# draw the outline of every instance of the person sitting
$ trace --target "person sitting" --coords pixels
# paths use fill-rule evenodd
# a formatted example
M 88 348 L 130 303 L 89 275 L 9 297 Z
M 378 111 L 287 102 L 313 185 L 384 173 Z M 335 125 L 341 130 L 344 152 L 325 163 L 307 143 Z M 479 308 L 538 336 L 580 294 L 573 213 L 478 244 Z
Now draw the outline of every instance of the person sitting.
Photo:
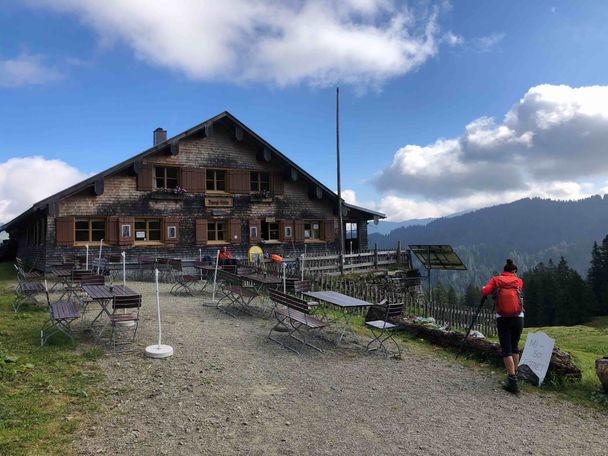
M 222 265 L 235 265 L 237 264 L 237 260 L 233 258 L 232 254 L 231 253 L 227 248 L 225 245 L 219 255 L 219 264 Z

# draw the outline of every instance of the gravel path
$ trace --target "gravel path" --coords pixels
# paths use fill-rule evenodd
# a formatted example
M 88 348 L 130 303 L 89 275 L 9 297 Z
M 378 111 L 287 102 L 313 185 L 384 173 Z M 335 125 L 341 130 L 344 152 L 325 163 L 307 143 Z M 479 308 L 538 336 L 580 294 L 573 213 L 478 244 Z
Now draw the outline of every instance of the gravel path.
M 608 424 L 608 416 L 540 394 L 523 393 L 517 398 L 504 393 L 499 386 L 500 377 L 481 369 L 469 369 L 404 346 L 403 359 L 393 360 L 365 352 L 362 346 L 351 342 L 338 347 L 321 341 L 325 354 L 309 349 L 299 356 L 265 339 L 272 321 L 250 316 L 230 317 L 213 308 L 201 306 L 201 298 L 175 298 L 168 294 L 169 285 L 162 285 L 163 341 L 173 346 L 176 355 L 166 360 L 150 360 L 142 355 L 144 347 L 155 341 L 155 305 L 153 284 L 133 283 L 131 287 L 145 294 L 137 353 L 110 355 L 100 361 L 108 377 L 103 387 L 110 398 L 110 405 L 82 435 L 76 447 L 78 454 L 137 455 L 394 455 L 455 455 L 520 454 L 543 455 L 606 455 L 608 451 L 605 435 Z

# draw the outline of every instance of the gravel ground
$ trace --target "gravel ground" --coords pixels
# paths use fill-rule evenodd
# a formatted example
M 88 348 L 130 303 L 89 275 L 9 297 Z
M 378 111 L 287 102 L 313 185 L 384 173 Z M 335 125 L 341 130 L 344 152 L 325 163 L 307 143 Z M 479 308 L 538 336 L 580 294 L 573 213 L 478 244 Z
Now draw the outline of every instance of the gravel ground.
M 136 352 L 106 355 L 100 361 L 108 379 L 102 387 L 109 398 L 109 405 L 77 441 L 76 451 L 80 454 L 134 455 L 369 455 L 455 455 L 520 454 L 543 455 L 608 455 L 606 436 L 608 416 L 541 394 L 523 393 L 516 398 L 500 390 L 501 377 L 480 369 L 467 368 L 404 346 L 401 361 L 366 353 L 363 346 L 351 341 L 338 347 L 326 341 L 320 341 L 324 354 L 308 348 L 299 356 L 266 339 L 272 321 L 244 315 L 235 319 L 200 303 L 210 298 L 172 298 L 167 284 L 161 284 L 161 303 L 163 311 L 163 341 L 174 347 L 175 355 L 163 361 L 144 358 L 143 349 L 156 340 L 154 285 L 149 283 L 133 283 L 129 285 L 145 295 Z

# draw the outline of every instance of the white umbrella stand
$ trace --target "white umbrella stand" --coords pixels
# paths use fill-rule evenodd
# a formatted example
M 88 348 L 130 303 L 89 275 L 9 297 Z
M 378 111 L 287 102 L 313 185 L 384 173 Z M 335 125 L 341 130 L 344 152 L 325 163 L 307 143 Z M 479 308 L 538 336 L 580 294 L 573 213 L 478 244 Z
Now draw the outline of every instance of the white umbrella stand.
M 103 241 L 105 240 L 101 239 L 100 241 L 99 252 L 98 262 L 97 271 L 98 276 L 100 273 L 101 261 L 102 257 Z
M 87 243 L 86 248 L 86 253 L 85 266 L 85 270 L 89 271 L 89 246 Z
M 146 347 L 145 351 L 145 355 L 152 358 L 165 358 L 169 357 L 173 355 L 173 348 L 168 345 L 164 345 L 161 343 L 162 333 L 161 325 L 160 308 L 159 288 L 158 279 L 159 271 L 155 268 L 156 295 L 157 307 L 158 340 L 157 344 Z
M 126 286 L 126 253 L 127 252 L 123 251 L 121 253 L 122 258 L 123 274 L 123 286 Z

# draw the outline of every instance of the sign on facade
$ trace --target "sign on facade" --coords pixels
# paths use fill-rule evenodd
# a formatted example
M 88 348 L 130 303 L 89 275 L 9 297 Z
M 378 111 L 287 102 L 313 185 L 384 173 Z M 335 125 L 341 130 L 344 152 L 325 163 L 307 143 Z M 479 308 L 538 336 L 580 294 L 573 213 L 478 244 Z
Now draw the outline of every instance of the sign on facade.
M 206 197 L 204 201 L 205 201 L 205 206 L 208 207 L 232 207 L 233 205 L 233 201 L 231 197 Z
M 519 366 L 527 365 L 538 378 L 538 387 L 542 384 L 547 372 L 553 351 L 555 340 L 546 335 L 544 332 L 530 332 L 527 337 L 523 353 L 519 362 Z

